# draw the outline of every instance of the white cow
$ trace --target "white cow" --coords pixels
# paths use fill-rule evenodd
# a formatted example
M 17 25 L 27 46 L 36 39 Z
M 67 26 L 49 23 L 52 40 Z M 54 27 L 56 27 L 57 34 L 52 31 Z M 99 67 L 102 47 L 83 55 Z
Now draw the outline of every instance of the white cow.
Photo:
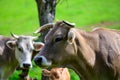
M 11 35 L 15 38 L 14 39 L 9 37 L 0 36 L 0 80 L 4 80 L 8 79 L 8 78 L 14 71 L 17 66 L 20 65 L 21 68 L 30 68 L 32 67 L 32 63 L 31 61 L 33 50 L 39 51 L 42 47 L 44 44 L 40 42 L 35 42 L 32 40 L 36 38 L 35 37 L 29 36 L 18 36 L 14 34 Z

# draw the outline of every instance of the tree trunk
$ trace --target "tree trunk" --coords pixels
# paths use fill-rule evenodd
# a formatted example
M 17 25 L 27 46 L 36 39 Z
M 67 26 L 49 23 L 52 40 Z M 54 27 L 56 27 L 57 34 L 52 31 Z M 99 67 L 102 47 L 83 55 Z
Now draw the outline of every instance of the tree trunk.
M 36 0 L 38 11 L 39 20 L 40 26 L 41 26 L 47 23 L 53 23 L 55 17 L 56 5 L 56 0 Z M 41 32 L 40 41 L 44 42 L 44 38 L 46 34 L 47 34 L 49 30 L 46 31 L 42 33 Z M 40 80 L 49 80 L 49 78 L 42 75 L 42 79 Z
M 41 26 L 47 23 L 53 23 L 54 18 L 55 18 L 56 4 L 56 0 L 36 0 L 38 11 L 39 20 L 40 26 Z M 43 43 L 44 42 L 44 38 L 48 31 L 47 31 L 43 33 L 41 33 L 40 39 Z

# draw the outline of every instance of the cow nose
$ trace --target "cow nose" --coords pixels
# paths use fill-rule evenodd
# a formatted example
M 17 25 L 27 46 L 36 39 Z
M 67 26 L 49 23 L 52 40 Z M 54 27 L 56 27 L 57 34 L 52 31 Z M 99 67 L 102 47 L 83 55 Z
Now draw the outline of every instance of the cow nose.
M 47 60 L 47 58 L 43 56 L 36 56 L 34 59 L 35 64 L 39 66 L 40 67 L 46 67 L 51 66 L 52 62 L 51 60 Z
M 40 64 L 41 66 L 42 61 L 42 57 L 35 57 L 34 60 L 35 64 L 39 66 Z
M 25 63 L 23 63 L 23 67 L 26 68 L 30 68 L 31 64 Z

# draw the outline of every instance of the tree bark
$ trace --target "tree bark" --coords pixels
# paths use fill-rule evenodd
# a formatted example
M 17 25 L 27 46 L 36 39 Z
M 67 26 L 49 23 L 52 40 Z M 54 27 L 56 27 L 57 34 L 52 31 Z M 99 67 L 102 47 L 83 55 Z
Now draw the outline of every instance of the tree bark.
M 41 26 L 48 23 L 53 23 L 55 17 L 56 5 L 57 4 L 56 1 L 58 0 L 36 0 L 38 11 L 39 22 L 40 26 Z M 49 30 L 46 31 L 42 33 L 41 32 L 40 41 L 44 42 L 45 35 L 47 34 Z M 42 79 L 40 80 L 49 80 L 49 78 L 42 75 Z
M 36 0 L 38 11 L 39 20 L 40 26 L 41 26 L 47 23 L 53 23 L 55 17 L 56 5 L 56 0 Z M 45 33 L 41 33 L 40 39 L 43 43 L 44 42 L 44 38 L 48 31 L 43 32 Z

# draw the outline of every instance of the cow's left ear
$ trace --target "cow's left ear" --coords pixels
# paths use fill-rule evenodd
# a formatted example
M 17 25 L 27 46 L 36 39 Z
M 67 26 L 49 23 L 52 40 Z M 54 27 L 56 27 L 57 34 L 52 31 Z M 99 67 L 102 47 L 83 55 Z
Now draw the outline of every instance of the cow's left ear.
M 7 41 L 6 44 L 10 49 L 14 49 L 16 44 L 16 41 Z
M 74 32 L 70 30 L 68 33 L 68 38 L 67 42 L 70 44 L 72 44 L 74 42 L 75 38 L 75 33 Z
M 44 45 L 44 43 L 40 42 L 34 42 L 33 44 L 35 52 L 36 51 L 40 51 L 41 49 Z
M 46 69 L 42 69 L 42 74 L 45 76 L 50 77 L 51 75 L 51 71 L 50 71 Z

